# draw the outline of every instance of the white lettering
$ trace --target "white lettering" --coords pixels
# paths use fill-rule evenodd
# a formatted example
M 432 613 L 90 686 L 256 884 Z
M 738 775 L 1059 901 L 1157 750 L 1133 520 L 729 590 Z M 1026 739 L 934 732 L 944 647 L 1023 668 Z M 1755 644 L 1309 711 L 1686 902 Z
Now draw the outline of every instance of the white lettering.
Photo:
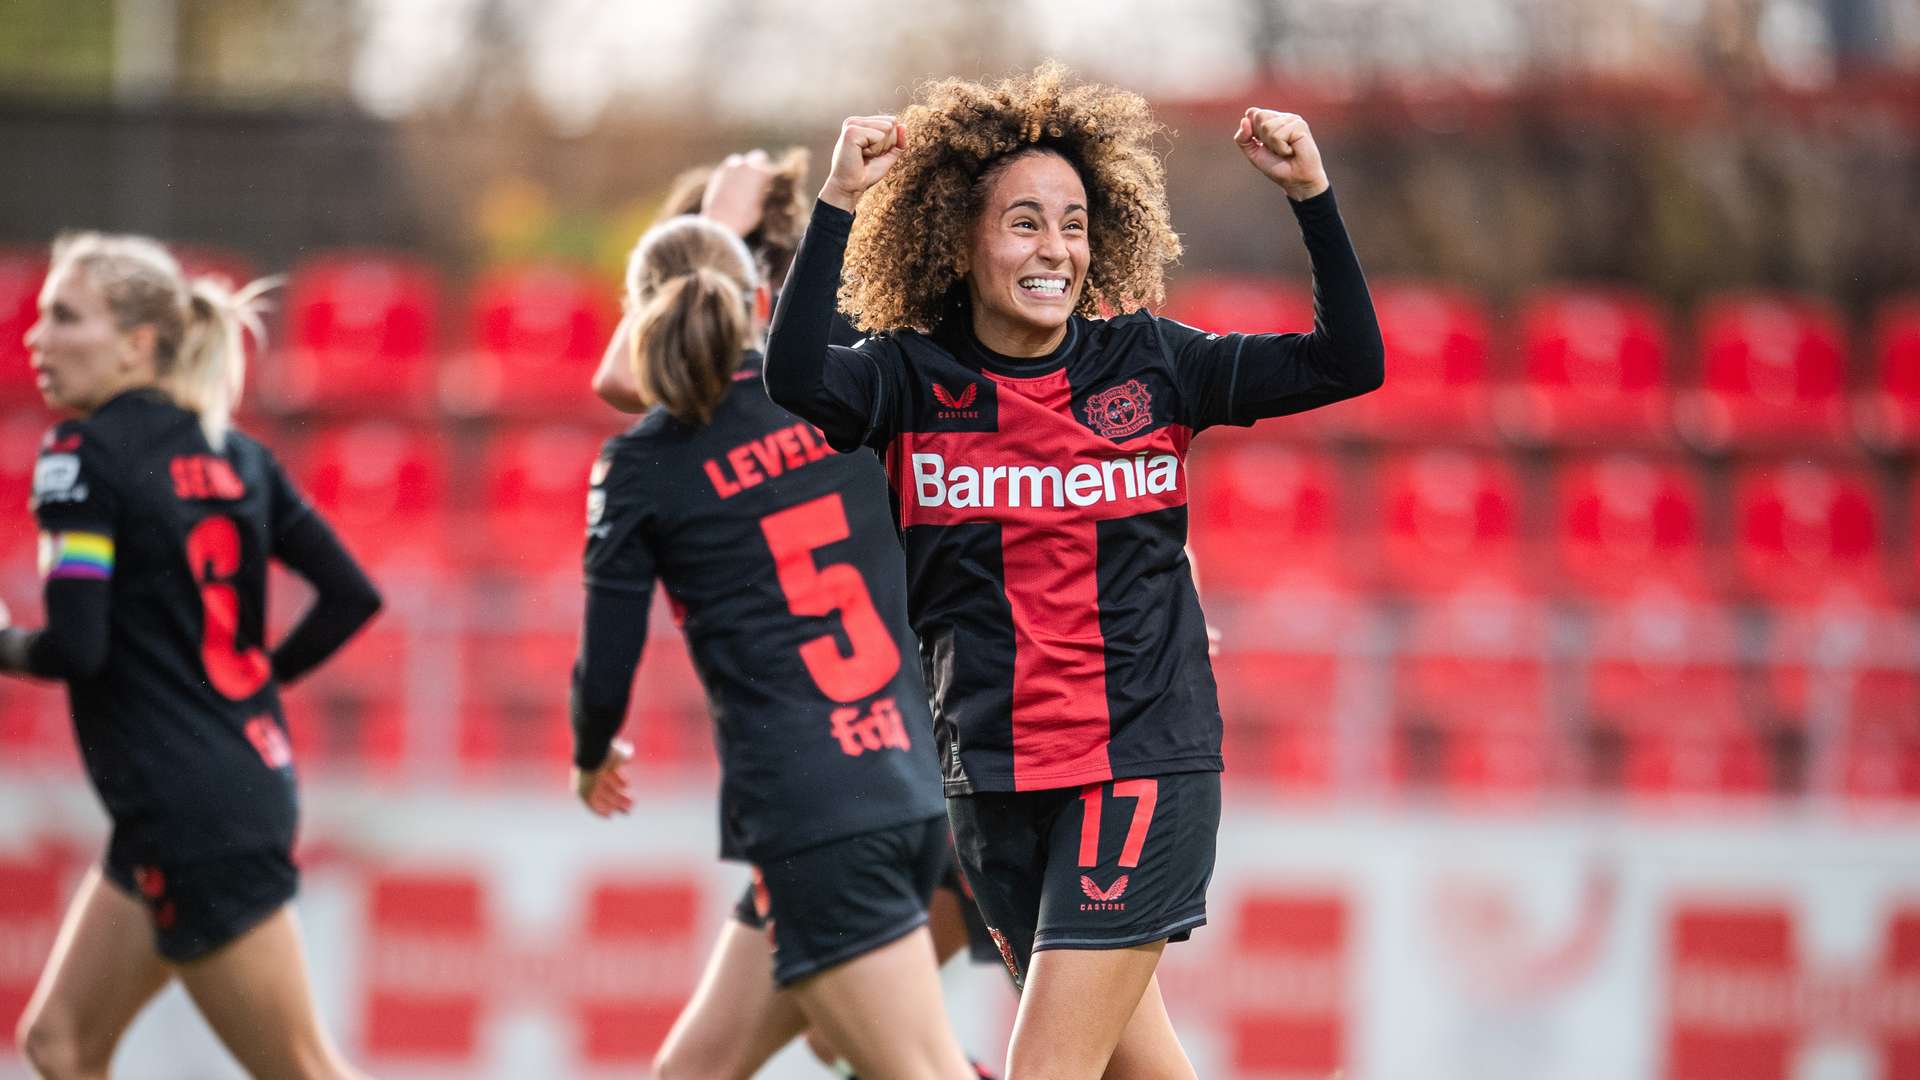
M 1157 455 L 1148 462 L 1148 472 L 1146 489 L 1148 493 L 1154 494 L 1176 490 L 1179 467 L 1179 460 L 1171 455 Z
M 1007 476 L 1008 468 L 1004 466 L 985 466 L 982 470 L 982 496 L 980 506 L 990 508 L 996 506 L 995 491 L 995 482 Z
M 946 486 L 943 475 L 944 459 L 938 454 L 913 454 L 912 461 L 919 505 L 936 508 L 945 504 L 946 496 Z
M 978 471 L 968 467 L 955 467 L 949 480 L 948 501 L 953 508 L 973 508 L 980 506 L 980 498 L 979 494 L 980 480 Z
M 1107 487 L 1105 500 L 1102 499 L 1101 469 L 1091 464 L 1080 464 L 1071 469 L 1066 478 L 1066 496 L 1073 505 L 1084 507 L 1103 501 L 1112 501 L 1112 488 Z
M 1024 478 L 1028 484 L 1028 500 L 1026 505 L 1037 507 L 1042 506 L 1062 506 L 1062 474 L 1057 467 L 1014 466 L 1010 468 L 1008 507 L 1022 506 L 1019 486 Z M 1043 498 L 1042 481 L 1051 481 L 1051 498 Z
M 1178 491 L 1182 464 L 1174 454 L 1142 455 L 1078 464 L 1063 472 L 1060 467 L 1026 465 L 948 466 L 944 457 L 936 453 L 917 453 L 910 456 L 918 505 L 925 507 L 992 508 L 1000 505 L 1003 481 L 1006 507 L 1061 508 L 1065 506 L 1083 507 Z
M 1103 479 L 1105 501 L 1115 501 L 1118 491 L 1115 482 L 1116 472 L 1124 479 L 1125 498 L 1134 498 L 1140 494 L 1141 486 L 1135 470 L 1135 464 L 1143 459 L 1137 457 L 1133 459 L 1117 458 L 1103 462 L 1101 467 Z

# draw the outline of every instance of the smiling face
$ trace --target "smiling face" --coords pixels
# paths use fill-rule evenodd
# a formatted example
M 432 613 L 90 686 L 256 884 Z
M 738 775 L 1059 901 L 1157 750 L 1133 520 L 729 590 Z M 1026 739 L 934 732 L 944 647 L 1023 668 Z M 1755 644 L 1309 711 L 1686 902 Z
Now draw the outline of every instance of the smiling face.
M 139 327 L 130 333 L 120 330 L 103 294 L 73 262 L 57 264 L 47 277 L 39 297 L 38 317 L 25 336 L 38 389 L 47 405 L 56 411 L 86 415 L 126 388 L 152 382 L 151 327 Z
M 1085 288 L 1089 257 L 1089 200 L 1077 171 L 1061 156 L 1045 151 L 1023 154 L 1004 167 L 992 181 L 972 232 L 967 279 L 975 334 L 987 348 L 1009 356 L 1041 356 L 1057 346 Z

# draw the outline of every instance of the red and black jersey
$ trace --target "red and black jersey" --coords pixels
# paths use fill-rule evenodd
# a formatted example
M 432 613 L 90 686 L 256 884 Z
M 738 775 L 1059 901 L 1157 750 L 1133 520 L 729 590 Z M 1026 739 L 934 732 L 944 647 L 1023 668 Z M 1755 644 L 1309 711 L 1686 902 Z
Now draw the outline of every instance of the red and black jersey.
M 113 847 L 124 854 L 185 860 L 291 845 L 296 816 L 292 762 L 277 686 L 326 657 L 378 608 L 378 596 L 263 445 L 235 430 L 216 451 L 195 416 L 152 389 L 115 396 L 85 420 L 64 422 L 49 432 L 36 463 L 33 507 L 40 529 L 50 624 L 36 645 L 98 641 L 76 650 L 96 656 L 79 671 L 67 671 L 57 648 L 37 649 L 36 673 L 67 678 L 81 757 L 115 824 Z M 320 598 L 282 648 L 270 650 L 264 637 L 268 559 L 277 555 L 315 582 Z
M 1187 450 L 1199 430 L 1304 410 L 1370 390 L 1382 381 L 1379 337 L 1365 283 L 1330 194 L 1294 206 L 1312 254 L 1320 303 L 1313 334 L 1213 335 L 1141 311 L 1102 321 L 1073 317 L 1058 348 L 1045 358 L 1015 359 L 990 353 L 973 338 L 963 314 L 932 333 L 903 331 L 873 336 L 848 349 L 827 346 L 825 328 L 852 215 L 818 205 L 774 323 L 766 376 L 776 399 L 819 426 L 836 447 L 870 446 L 886 465 L 907 557 L 910 611 L 930 686 L 947 793 L 1062 788 L 1122 777 L 1220 769 L 1221 723 L 1203 619 L 1187 559 Z
M 643 647 L 648 598 L 657 579 L 673 602 L 709 700 L 722 769 L 722 855 L 761 861 L 844 836 L 913 822 L 943 813 L 926 697 L 906 616 L 906 583 L 881 471 L 870 456 L 835 452 L 817 429 L 769 402 L 759 378 L 759 357 L 753 353 L 709 424 L 687 425 L 659 408 L 608 443 L 592 474 L 586 548 L 587 630 L 573 682 L 577 765 L 595 767 L 624 717 L 633 671 Z

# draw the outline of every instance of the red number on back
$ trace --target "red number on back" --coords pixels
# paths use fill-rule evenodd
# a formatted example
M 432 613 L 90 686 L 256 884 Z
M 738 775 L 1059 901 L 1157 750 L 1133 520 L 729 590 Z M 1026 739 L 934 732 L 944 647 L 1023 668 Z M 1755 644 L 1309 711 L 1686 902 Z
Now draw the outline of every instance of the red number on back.
M 817 686 L 831 700 L 848 703 L 860 701 L 887 687 L 899 670 L 900 655 L 892 634 L 876 609 L 866 583 L 856 568 L 845 564 L 816 565 L 814 551 L 851 536 L 841 496 L 831 494 L 764 517 L 761 524 L 775 562 L 776 572 L 792 614 L 817 618 L 837 611 L 851 651 L 843 654 L 833 634 L 822 635 L 803 644 L 798 651 Z
M 189 568 L 197 586 L 203 610 L 202 662 L 211 685 L 226 698 L 237 701 L 253 696 L 268 680 L 272 669 L 267 657 L 258 647 L 241 650 L 236 646 L 239 623 L 239 594 L 230 581 L 239 572 L 242 556 L 238 527 L 225 515 L 209 515 L 192 529 L 186 543 Z

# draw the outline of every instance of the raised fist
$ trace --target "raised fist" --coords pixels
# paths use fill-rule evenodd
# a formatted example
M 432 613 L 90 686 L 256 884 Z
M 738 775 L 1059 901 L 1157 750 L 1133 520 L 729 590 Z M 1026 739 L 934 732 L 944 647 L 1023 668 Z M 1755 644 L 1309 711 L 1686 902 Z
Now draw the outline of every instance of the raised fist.
M 895 162 L 904 146 L 906 135 L 904 127 L 891 115 L 847 117 L 832 153 L 830 170 L 820 195 L 822 201 L 851 212 L 860 198 Z
M 1291 200 L 1302 201 L 1324 192 L 1329 184 L 1320 153 L 1306 122 L 1299 115 L 1254 107 L 1246 110 L 1239 123 L 1233 140 L 1253 165 L 1285 190 Z

